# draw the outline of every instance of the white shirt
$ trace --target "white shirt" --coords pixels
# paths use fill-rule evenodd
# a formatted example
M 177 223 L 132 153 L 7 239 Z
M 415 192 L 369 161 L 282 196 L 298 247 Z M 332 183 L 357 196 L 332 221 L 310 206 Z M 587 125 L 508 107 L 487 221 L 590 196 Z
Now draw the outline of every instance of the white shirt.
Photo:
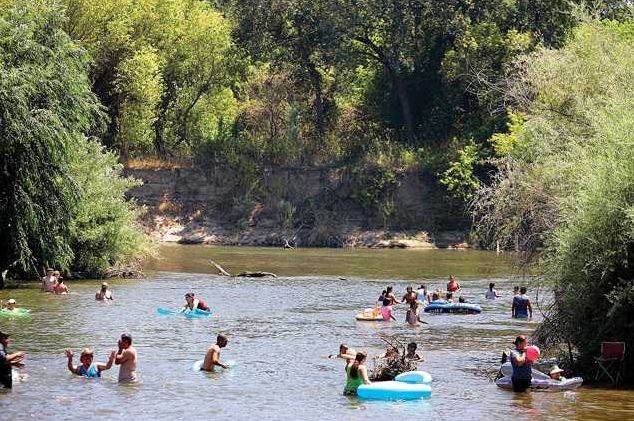
M 497 293 L 495 289 L 492 290 L 490 289 L 485 292 L 485 298 L 488 299 L 496 299 L 497 297 Z

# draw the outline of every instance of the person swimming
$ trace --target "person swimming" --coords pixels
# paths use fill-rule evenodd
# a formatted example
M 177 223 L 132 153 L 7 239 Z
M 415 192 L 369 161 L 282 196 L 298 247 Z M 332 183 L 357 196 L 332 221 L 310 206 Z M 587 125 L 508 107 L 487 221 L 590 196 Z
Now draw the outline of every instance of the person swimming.
M 184 311 L 198 309 L 205 311 L 210 311 L 210 309 L 202 298 L 196 298 L 194 292 L 189 292 L 185 294 L 186 302 L 180 311 Z
M 8 311 L 14 311 L 16 307 L 16 300 L 12 298 L 8 300 L 7 301 L 6 303 L 2 303 L 2 309 Z
M 92 378 L 96 378 L 101 377 L 101 372 L 110 369 L 115 359 L 116 354 L 114 351 L 110 354 L 107 364 L 93 362 L 94 355 L 92 350 L 89 348 L 85 348 L 81 350 L 80 359 L 81 364 L 77 366 L 73 365 L 73 351 L 70 349 L 66 349 L 65 353 L 68 360 L 67 365 L 68 369 L 74 374 L 85 377 Z
M 218 334 L 216 344 L 212 345 L 208 350 L 206 354 L 202 365 L 200 370 L 210 372 L 214 371 L 214 366 L 219 366 L 225 369 L 230 368 L 225 364 L 220 361 L 220 354 L 221 348 L 225 348 L 228 343 L 228 339 L 224 335 Z

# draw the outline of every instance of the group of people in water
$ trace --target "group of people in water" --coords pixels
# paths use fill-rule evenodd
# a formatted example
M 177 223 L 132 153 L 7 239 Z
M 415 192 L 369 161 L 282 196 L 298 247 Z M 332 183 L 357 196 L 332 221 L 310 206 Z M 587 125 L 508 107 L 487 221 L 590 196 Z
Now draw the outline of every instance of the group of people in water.
M 79 365 L 74 364 L 74 351 L 70 349 L 65 350 L 68 371 L 76 375 L 91 378 L 100 378 L 102 372 L 110 369 L 113 364 L 119 366 L 118 382 L 138 382 L 137 367 L 137 351 L 133 344 L 132 336 L 128 333 L 123 333 L 117 343 L 117 348 L 110 353 L 105 363 L 94 361 L 94 351 L 88 347 L 81 349 L 79 357 Z M 13 368 L 23 368 L 26 353 L 22 351 L 8 353 L 7 348 L 11 341 L 8 333 L 0 331 L 0 386 L 7 388 L 12 388 L 13 381 L 12 376 Z M 212 372 L 216 366 L 226 369 L 228 365 L 220 361 L 220 350 L 228 345 L 228 339 L 225 335 L 219 334 L 216 339 L 216 343 L 209 347 L 206 353 L 200 370 Z M 42 291 L 52 293 L 59 294 L 62 285 L 67 295 L 69 289 L 63 285 L 63 280 L 57 271 L 48 268 L 47 275 L 42 278 Z M 187 292 L 185 296 L 185 303 L 179 308 L 179 312 L 186 312 L 198 309 L 206 312 L 211 311 L 204 299 L 195 296 L 194 292 Z M 103 282 L 100 289 L 95 293 L 95 300 L 105 302 L 115 300 L 107 282 Z M 15 309 L 16 299 L 10 299 L 2 304 L 2 309 L 11 310 Z
M 392 286 L 386 287 L 379 296 L 374 312 L 376 316 L 380 315 L 385 321 L 396 320 L 393 314 L 393 306 L 400 304 L 404 304 L 408 306 L 405 319 L 408 324 L 413 325 L 420 323 L 427 323 L 420 318 L 419 308 L 426 304 L 435 302 L 450 303 L 467 303 L 463 296 L 459 296 L 457 301 L 455 297 L 461 292 L 461 286 L 456 277 L 452 275 L 446 285 L 446 292 L 439 289 L 430 292 L 424 283 L 416 289 L 410 286 L 406 286 L 406 291 L 401 300 L 397 299 Z M 362 384 L 368 384 L 370 381 L 365 364 L 367 357 L 365 352 L 356 352 L 342 344 L 338 356 L 346 360 L 346 383 L 343 394 L 350 395 L 355 395 L 358 387 Z M 513 318 L 532 318 L 532 304 L 527 294 L 527 288 L 516 286 L 513 291 L 513 297 L 511 306 Z M 511 356 L 513 367 L 519 367 L 517 379 L 526 379 L 527 368 L 532 364 L 521 356 L 526 345 L 525 337 L 524 342 L 518 341 L 518 346 Z M 483 297 L 488 300 L 495 300 L 503 296 L 495 288 L 495 283 L 491 282 Z M 416 343 L 410 343 L 405 358 L 411 361 L 423 361 L 416 353 Z M 555 366 L 550 373 L 553 378 L 559 378 L 563 371 Z M 520 384 L 525 384 L 524 380 L 518 380 L 517 391 L 522 391 Z M 389 357 L 389 350 L 384 357 Z

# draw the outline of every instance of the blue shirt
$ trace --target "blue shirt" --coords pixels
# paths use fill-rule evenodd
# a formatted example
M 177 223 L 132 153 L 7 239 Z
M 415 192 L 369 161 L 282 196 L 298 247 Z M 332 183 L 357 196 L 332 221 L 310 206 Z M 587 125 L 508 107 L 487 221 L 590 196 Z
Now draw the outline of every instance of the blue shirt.
M 520 366 L 516 363 L 517 358 L 524 356 L 525 350 L 512 350 L 510 355 L 511 359 L 511 364 L 513 368 L 513 372 L 512 377 L 518 379 L 532 379 L 532 364 L 527 359 L 524 365 Z
M 513 303 L 515 310 L 515 318 L 528 318 L 528 306 L 529 298 L 525 295 L 518 295 L 513 298 Z

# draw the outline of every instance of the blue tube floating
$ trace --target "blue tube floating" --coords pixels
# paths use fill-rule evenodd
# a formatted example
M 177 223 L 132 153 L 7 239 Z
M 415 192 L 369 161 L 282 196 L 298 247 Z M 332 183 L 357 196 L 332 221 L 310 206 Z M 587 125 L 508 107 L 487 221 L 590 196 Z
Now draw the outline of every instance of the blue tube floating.
M 157 313 L 162 316 L 183 316 L 187 318 L 203 318 L 210 317 L 214 314 L 210 311 L 206 311 L 198 309 L 182 311 L 173 309 L 159 307 L 157 309 Z
M 431 386 L 427 384 L 421 384 L 407 383 L 399 381 L 383 381 L 359 386 L 357 390 L 357 394 L 360 398 L 372 400 L 413 400 L 431 397 Z
M 479 314 L 482 310 L 480 306 L 475 304 L 465 303 L 432 302 L 432 303 L 425 307 L 424 312 L 437 314 L 444 313 L 469 314 Z

